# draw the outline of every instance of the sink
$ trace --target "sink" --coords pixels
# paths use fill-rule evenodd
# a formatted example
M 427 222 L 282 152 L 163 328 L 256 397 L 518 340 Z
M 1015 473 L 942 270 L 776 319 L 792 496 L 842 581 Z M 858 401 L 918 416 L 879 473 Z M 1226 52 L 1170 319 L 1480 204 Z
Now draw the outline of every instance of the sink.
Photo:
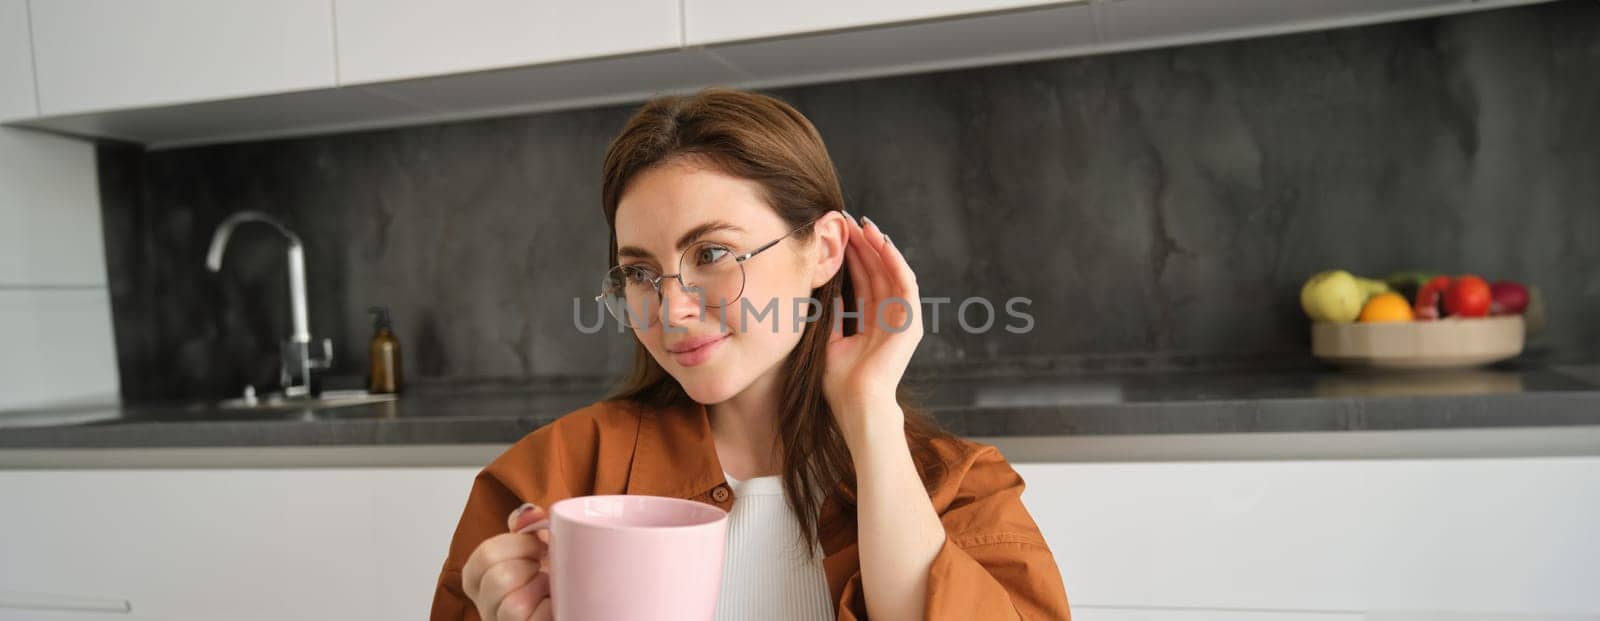
M 279 410 L 284 411 L 335 408 L 393 401 L 397 399 L 396 394 L 371 394 L 364 390 L 327 390 L 318 398 L 302 397 L 286 398 L 276 392 L 263 398 L 244 397 L 225 400 L 217 403 L 217 407 L 224 410 L 243 410 L 266 411 Z

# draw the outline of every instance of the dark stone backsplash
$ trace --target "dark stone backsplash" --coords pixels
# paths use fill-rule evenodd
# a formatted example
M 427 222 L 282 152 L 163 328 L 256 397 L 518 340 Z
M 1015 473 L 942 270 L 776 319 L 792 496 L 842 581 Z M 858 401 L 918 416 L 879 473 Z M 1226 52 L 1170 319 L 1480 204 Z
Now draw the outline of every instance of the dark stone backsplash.
M 851 211 L 878 221 L 908 253 L 927 297 L 1031 297 L 1032 333 L 966 334 L 949 317 L 922 342 L 917 368 L 1025 361 L 1024 367 L 1096 369 L 1130 360 L 1305 362 L 1310 337 L 1296 297 L 1307 275 L 1334 266 L 1374 276 L 1414 266 L 1521 280 L 1541 287 L 1548 302 L 1548 329 L 1529 354 L 1555 359 L 1592 359 L 1600 345 L 1600 87 L 1600 4 L 1565 2 L 1420 21 L 1234 42 L 774 90 L 817 123 L 835 159 Z M 305 239 L 312 331 L 336 340 L 339 373 L 364 371 L 369 304 L 391 307 L 410 379 L 438 383 L 604 374 L 624 369 L 631 350 L 624 336 L 581 334 L 572 327 L 572 299 L 590 297 L 605 263 L 606 230 L 599 208 L 599 163 L 606 145 L 635 107 L 630 105 L 318 137 L 149 152 L 107 145 L 99 152 L 107 254 L 123 394 L 130 401 L 237 395 L 245 383 L 273 383 L 278 342 L 289 330 L 282 242 L 265 226 L 240 229 L 217 276 L 204 271 L 203 256 L 215 225 L 234 210 L 255 209 L 277 214 Z

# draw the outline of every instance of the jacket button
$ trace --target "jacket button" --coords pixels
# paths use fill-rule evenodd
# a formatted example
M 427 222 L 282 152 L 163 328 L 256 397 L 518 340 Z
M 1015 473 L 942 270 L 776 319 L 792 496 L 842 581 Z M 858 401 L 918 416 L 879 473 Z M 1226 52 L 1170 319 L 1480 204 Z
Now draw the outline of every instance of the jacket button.
M 731 492 L 726 484 L 720 484 L 712 490 L 711 495 L 713 500 L 720 503 L 727 501 L 731 494 Z

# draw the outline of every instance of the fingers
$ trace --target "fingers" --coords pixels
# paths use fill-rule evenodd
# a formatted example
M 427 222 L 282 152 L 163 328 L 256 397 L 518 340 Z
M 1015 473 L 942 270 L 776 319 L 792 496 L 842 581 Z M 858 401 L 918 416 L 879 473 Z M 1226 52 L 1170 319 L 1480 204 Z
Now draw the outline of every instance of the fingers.
M 547 544 L 538 537 L 524 534 L 506 533 L 489 538 L 478 546 L 463 567 L 463 586 L 464 592 L 478 601 L 475 595 L 484 589 L 488 574 L 501 564 L 510 561 L 524 561 L 533 562 L 546 556 Z
M 548 518 L 548 514 L 543 508 L 531 503 L 525 503 L 508 515 L 507 526 L 509 532 L 519 532 L 540 521 Z
M 547 597 L 538 604 L 532 617 L 533 621 L 553 621 L 553 605 L 550 598 Z
M 879 257 L 884 278 L 883 282 L 889 295 L 896 295 L 914 287 L 915 277 L 899 249 L 893 245 L 876 223 L 867 219 L 868 225 L 863 231 L 863 235 Z
M 903 332 L 913 335 L 908 339 L 894 338 L 889 340 L 913 352 L 923 336 L 921 320 L 920 293 L 915 274 L 903 254 L 869 217 L 863 216 L 859 221 L 846 217 L 850 237 L 846 257 L 857 297 L 863 298 L 858 333 L 864 333 L 871 343 L 880 338 Z M 829 342 L 842 338 L 842 331 L 835 331 Z
M 550 617 L 548 559 L 550 535 L 547 511 L 528 502 L 507 516 L 507 527 L 511 532 L 494 536 L 482 542 L 465 563 L 462 574 L 463 589 L 477 606 L 480 618 L 500 620 L 514 619 L 518 621 Z
M 867 217 L 863 215 L 862 224 L 857 225 L 857 249 L 860 256 L 865 265 L 870 286 L 870 294 L 869 298 L 874 304 L 873 310 L 876 311 L 876 304 L 891 294 L 887 283 L 882 255 L 878 248 L 878 244 L 874 240 L 874 236 L 881 237 L 875 224 Z
M 538 563 L 531 560 L 517 559 L 502 562 L 489 568 L 482 582 L 482 589 L 474 600 L 483 619 L 515 620 L 522 621 L 531 617 L 538 602 L 536 595 L 540 598 L 548 595 L 548 574 L 538 571 Z
M 849 227 L 851 233 L 846 252 L 847 259 L 854 259 L 850 264 L 855 293 L 862 302 L 861 314 L 858 320 L 860 327 L 858 331 L 864 333 L 872 331 L 876 326 L 875 314 L 878 303 L 887 294 L 884 290 L 881 262 L 877 251 L 868 240 L 866 232 L 859 222 L 852 220 Z
M 855 225 L 851 248 L 857 256 L 859 263 L 867 273 L 872 291 L 867 300 L 872 308 L 864 309 L 863 318 L 874 323 L 869 328 L 898 332 L 920 332 L 920 294 L 915 274 L 902 253 L 870 218 L 862 216 L 865 226 Z M 878 316 L 879 311 L 891 312 L 892 307 L 900 307 L 910 313 L 910 319 L 881 320 Z M 851 264 L 852 273 L 857 271 L 856 264 Z M 897 302 L 884 302 L 892 298 Z
M 850 231 L 845 256 L 849 270 L 855 297 L 863 299 L 861 304 L 866 305 L 872 298 L 868 271 L 857 250 L 859 242 L 855 241 L 858 235 L 859 226 L 852 220 L 846 225 Z M 866 327 L 861 321 L 862 315 L 857 318 L 858 332 Z M 835 333 L 842 338 L 842 315 L 841 317 L 841 330 Z M 848 309 L 848 304 L 844 304 L 844 308 Z
M 526 584 L 511 592 L 502 598 L 493 618 L 506 621 L 527 621 L 531 619 L 539 619 L 542 609 L 545 618 L 549 618 L 550 600 L 550 582 L 548 574 L 540 573 Z
M 846 221 L 845 227 L 850 231 L 850 236 L 845 244 L 845 260 L 850 266 L 850 279 L 856 293 L 856 298 L 862 298 L 862 312 L 870 312 L 869 302 L 875 298 L 874 271 L 867 260 L 865 255 L 871 251 L 861 230 L 861 223 L 851 216 Z M 862 315 L 858 323 L 867 316 Z M 861 325 L 862 331 L 867 326 Z
M 901 251 L 874 225 L 875 230 L 883 239 L 879 249 L 884 261 L 893 295 L 906 301 L 905 307 L 911 314 L 910 323 L 906 324 L 904 331 L 914 332 L 920 334 L 920 293 L 915 274 Z M 898 327 L 903 322 L 893 322 L 891 326 Z

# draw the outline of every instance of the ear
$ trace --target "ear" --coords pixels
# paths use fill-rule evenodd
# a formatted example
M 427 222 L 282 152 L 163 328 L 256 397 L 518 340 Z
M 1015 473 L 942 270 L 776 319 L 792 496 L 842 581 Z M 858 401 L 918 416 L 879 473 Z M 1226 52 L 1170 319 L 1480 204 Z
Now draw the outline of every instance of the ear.
M 849 238 L 849 230 L 846 218 L 840 211 L 832 211 L 820 218 L 815 226 L 816 236 L 815 246 L 818 250 L 813 258 L 811 269 L 812 274 L 810 286 L 814 290 L 831 280 L 843 267 Z

